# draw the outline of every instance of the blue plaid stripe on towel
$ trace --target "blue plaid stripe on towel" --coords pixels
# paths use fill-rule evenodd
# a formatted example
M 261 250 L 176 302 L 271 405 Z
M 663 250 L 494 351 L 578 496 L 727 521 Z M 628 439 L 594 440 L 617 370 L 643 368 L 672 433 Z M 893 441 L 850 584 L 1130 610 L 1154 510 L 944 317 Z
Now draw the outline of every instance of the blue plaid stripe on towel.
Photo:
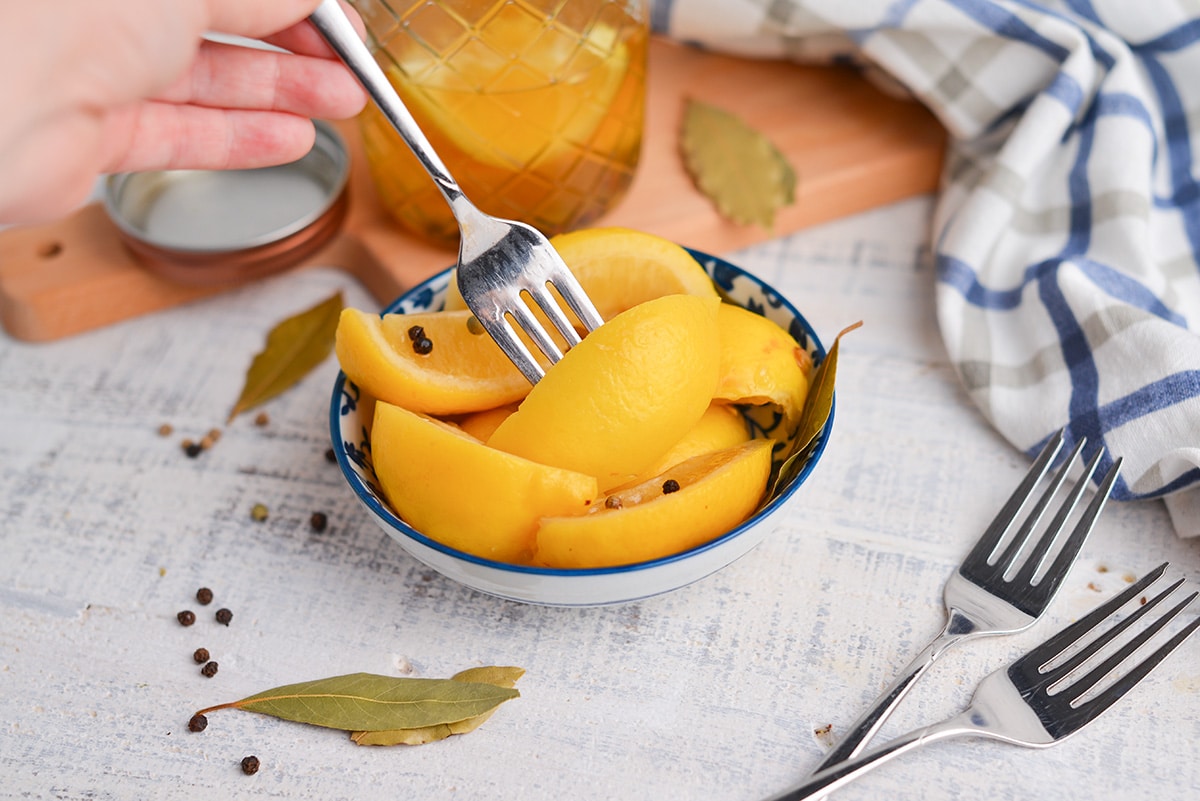
M 1126 459 L 1113 497 L 1124 500 L 1164 497 L 1179 535 L 1200 536 L 1200 166 L 1194 163 L 1200 141 L 1200 18 L 1197 6 L 1178 0 L 1072 0 L 1057 4 L 991 0 L 655 0 L 654 25 L 672 37 L 732 53 L 811 60 L 851 57 L 889 74 L 927 105 L 945 125 L 952 139 L 933 225 L 933 242 L 938 264 L 938 315 L 946 347 L 968 392 L 987 417 L 1015 445 L 1033 456 L 1051 433 L 1066 425 L 1072 441 L 1084 436 Z

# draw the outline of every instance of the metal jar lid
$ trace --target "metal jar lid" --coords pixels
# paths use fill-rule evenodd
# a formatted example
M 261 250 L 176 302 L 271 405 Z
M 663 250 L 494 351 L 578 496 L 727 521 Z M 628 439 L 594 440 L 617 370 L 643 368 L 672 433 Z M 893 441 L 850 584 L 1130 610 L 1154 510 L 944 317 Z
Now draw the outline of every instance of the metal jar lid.
M 346 213 L 349 155 L 343 140 L 329 124 L 317 121 L 315 146 L 302 158 L 286 165 L 246 170 L 182 170 L 117 174 L 108 177 L 103 190 L 104 207 L 127 245 L 145 267 L 173 281 L 195 286 L 243 282 L 294 266 L 325 244 L 339 229 Z

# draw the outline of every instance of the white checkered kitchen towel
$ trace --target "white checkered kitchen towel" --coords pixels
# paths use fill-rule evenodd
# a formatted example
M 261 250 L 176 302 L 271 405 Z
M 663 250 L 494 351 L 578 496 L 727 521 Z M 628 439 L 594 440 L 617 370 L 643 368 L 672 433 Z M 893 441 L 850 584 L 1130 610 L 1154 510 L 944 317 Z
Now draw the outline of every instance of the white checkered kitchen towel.
M 811 61 L 850 57 L 885 72 L 924 102 L 950 131 L 951 143 L 934 221 L 933 239 L 938 271 L 938 315 L 946 347 L 970 396 L 1004 436 L 1031 456 L 1064 424 L 1072 441 L 1084 436 L 1126 460 L 1113 497 L 1123 500 L 1163 497 L 1181 536 L 1200 536 L 1200 164 L 1200 6 L 1193 0 L 1068 0 L 1056 4 L 1013 0 L 654 0 L 653 21 L 658 32 L 730 53 Z

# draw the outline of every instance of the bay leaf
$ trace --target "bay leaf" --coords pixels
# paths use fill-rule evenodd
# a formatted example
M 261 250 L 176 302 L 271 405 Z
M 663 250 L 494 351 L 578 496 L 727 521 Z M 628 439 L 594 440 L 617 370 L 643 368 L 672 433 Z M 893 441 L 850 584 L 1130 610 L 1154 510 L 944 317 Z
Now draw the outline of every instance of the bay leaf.
M 710 199 L 722 216 L 737 224 L 755 224 L 771 229 L 777 210 L 794 202 L 797 179 L 795 171 L 787 159 L 771 141 L 733 114 L 710 104 L 686 98 L 679 144 L 686 169 L 698 189 Z
M 229 415 L 228 420 L 277 396 L 291 387 L 327 358 L 333 348 L 337 323 L 343 307 L 343 297 L 340 291 L 311 308 L 290 317 L 275 325 L 268 334 L 263 350 L 256 355 L 247 371 L 243 388 Z
M 489 712 L 503 702 L 519 696 L 519 691 L 487 682 L 394 677 L 365 673 L 356 673 L 277 687 L 240 700 L 211 707 L 196 714 L 205 714 L 222 709 L 235 708 L 269 715 L 288 720 L 355 732 L 417 728 L 458 722 Z
M 474 731 L 494 714 L 495 708 L 483 713 L 460 721 L 415 728 L 403 728 L 390 730 L 353 732 L 350 737 L 356 744 L 365 746 L 416 745 L 425 744 Z M 516 682 L 525 672 L 522 668 L 502 666 L 489 666 L 468 669 L 450 677 L 453 681 L 490 683 L 500 687 L 513 688 Z
M 832 410 L 835 387 L 840 338 L 864 324 L 860 321 L 844 328 L 835 338 L 824 358 L 814 373 L 807 397 L 795 433 L 789 442 L 788 454 L 781 464 L 770 491 L 766 496 L 768 500 L 775 497 L 781 489 L 800 469 L 808 455 L 810 447 L 827 423 Z
M 463 682 L 474 682 L 487 683 L 512 689 L 525 672 L 524 668 L 509 666 L 482 666 L 464 670 L 452 676 L 451 680 Z

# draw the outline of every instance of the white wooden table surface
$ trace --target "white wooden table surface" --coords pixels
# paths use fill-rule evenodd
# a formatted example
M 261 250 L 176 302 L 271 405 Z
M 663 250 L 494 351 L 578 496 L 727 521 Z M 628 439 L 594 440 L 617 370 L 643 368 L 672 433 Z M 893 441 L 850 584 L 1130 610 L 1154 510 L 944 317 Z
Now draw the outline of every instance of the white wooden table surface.
M 269 407 L 270 424 L 258 428 L 249 414 L 235 421 L 214 448 L 190 460 L 178 443 L 221 424 L 270 326 L 341 288 L 352 305 L 373 305 L 355 281 L 333 268 L 286 275 L 201 303 L 46 346 L 0 338 L 0 794 L 7 798 L 218 799 L 268 797 L 307 799 L 761 799 L 805 776 L 828 746 L 814 730 L 844 727 L 942 624 L 941 584 L 1024 473 L 1028 462 L 991 430 L 958 385 L 936 332 L 926 232 L 931 201 L 918 199 L 734 253 L 734 260 L 787 292 L 825 339 L 859 318 L 866 325 L 843 341 L 835 435 L 822 462 L 767 542 L 733 566 L 679 592 L 633 605 L 587 610 L 540 608 L 492 599 L 441 578 L 407 556 L 368 519 L 325 456 L 334 359 Z M 1036 751 L 977 741 L 938 744 L 892 764 L 837 795 L 845 799 L 1200 799 L 1200 701 L 1200 642 L 1192 641 L 1093 728 L 1052 750 Z M 235 711 L 214 714 L 201 735 L 186 731 L 192 710 L 286 683 L 357 671 L 439 678 L 480 663 L 523 665 L 522 694 L 471 735 L 421 747 L 359 748 L 339 733 Z M 1175 538 L 1161 504 L 1111 505 L 1049 618 L 1022 635 L 974 642 L 947 653 L 885 729 L 886 737 L 956 712 L 980 678 L 1164 558 L 1200 578 L 1200 542 Z M 191 659 L 196 647 L 208 647 L 221 671 L 204 679 Z M 251 753 L 263 762 L 257 776 L 242 775 L 238 762 Z M 201 585 L 213 588 L 217 600 L 203 608 L 192 597 Z M 198 623 L 184 629 L 174 616 L 185 607 L 198 611 Z M 316 533 L 308 521 L 316 510 L 328 514 L 328 530 Z M 211 620 L 219 605 L 235 612 L 228 629 Z M 256 502 L 269 507 L 267 522 L 250 520 Z

